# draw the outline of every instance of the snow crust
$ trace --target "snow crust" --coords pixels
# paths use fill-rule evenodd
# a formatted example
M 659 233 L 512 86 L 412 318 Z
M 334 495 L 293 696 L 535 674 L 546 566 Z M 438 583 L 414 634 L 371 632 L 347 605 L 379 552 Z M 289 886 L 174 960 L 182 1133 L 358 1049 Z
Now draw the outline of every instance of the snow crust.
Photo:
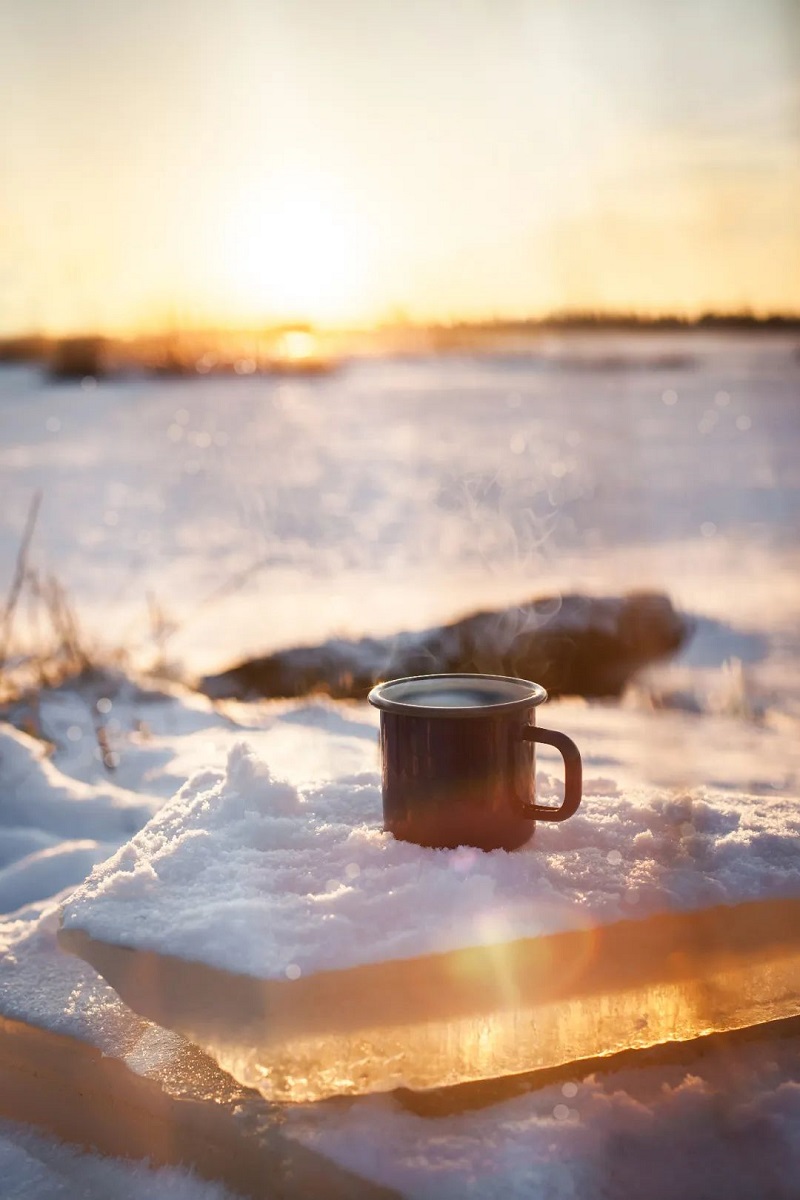
M 42 1029 L 88 1042 L 108 1054 L 115 1053 L 137 1018 L 120 1001 L 113 989 L 82 961 L 62 953 L 57 947 L 58 905 L 45 901 L 27 907 L 0 922 L 0 1015 Z
M 375 774 L 346 775 L 315 787 L 300 788 L 273 776 L 268 765 L 243 743 L 231 749 L 225 772 L 201 771 L 134 838 L 94 871 L 63 907 L 63 926 L 124 947 L 146 949 L 265 979 L 277 979 L 549 933 L 665 911 L 800 894 L 800 813 L 794 800 L 772 797 L 768 806 L 755 796 L 724 797 L 710 787 L 684 791 L 641 785 L 621 791 L 613 780 L 589 777 L 585 801 L 577 816 L 557 827 L 539 827 L 532 843 L 515 853 L 429 850 L 397 841 L 382 831 L 379 780 Z

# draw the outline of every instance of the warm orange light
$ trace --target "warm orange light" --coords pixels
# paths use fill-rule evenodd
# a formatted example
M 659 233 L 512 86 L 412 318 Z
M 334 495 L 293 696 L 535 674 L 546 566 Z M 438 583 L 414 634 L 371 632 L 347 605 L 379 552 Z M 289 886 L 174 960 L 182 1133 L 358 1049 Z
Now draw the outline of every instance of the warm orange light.
M 294 329 L 283 332 L 277 340 L 276 351 L 279 356 L 289 362 L 299 363 L 316 358 L 319 354 L 319 342 L 315 335 L 305 330 Z

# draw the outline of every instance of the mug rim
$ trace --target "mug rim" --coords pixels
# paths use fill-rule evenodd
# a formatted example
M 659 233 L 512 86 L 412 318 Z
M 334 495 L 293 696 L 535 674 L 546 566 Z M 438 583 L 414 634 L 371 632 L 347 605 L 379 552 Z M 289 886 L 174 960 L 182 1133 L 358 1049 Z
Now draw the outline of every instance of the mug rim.
M 548 697 L 545 688 L 541 685 L 525 678 L 492 674 L 464 672 L 446 672 L 396 678 L 378 683 L 370 691 L 367 698 L 370 704 L 382 711 L 421 718 L 466 718 L 477 719 L 506 714 L 536 706 L 546 701 Z M 443 680 L 471 680 L 482 681 L 491 680 L 499 682 L 518 684 L 527 689 L 526 693 L 515 698 L 498 702 L 478 705 L 450 706 L 425 705 L 415 704 L 393 699 L 385 694 L 385 690 L 397 685 L 438 679 Z

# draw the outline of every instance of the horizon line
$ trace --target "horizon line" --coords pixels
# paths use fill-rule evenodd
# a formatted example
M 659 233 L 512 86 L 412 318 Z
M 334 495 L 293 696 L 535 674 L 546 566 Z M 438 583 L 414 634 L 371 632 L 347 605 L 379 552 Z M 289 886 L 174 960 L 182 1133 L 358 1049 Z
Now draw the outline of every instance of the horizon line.
M 211 336 L 271 335 L 293 329 L 304 329 L 323 335 L 379 334 L 385 332 L 484 331 L 579 326 L 609 327 L 623 325 L 643 328 L 665 326 L 689 329 L 714 323 L 757 327 L 800 324 L 800 309 L 758 309 L 747 306 L 730 309 L 704 309 L 691 313 L 667 309 L 557 308 L 537 314 L 491 313 L 479 316 L 458 315 L 436 318 L 417 316 L 400 310 L 371 321 L 338 323 L 314 321 L 301 317 L 238 324 L 197 321 L 178 326 L 173 318 L 154 325 L 104 330 L 87 328 L 69 331 L 30 327 L 0 333 L 0 345 L 29 341 L 54 342 L 82 339 L 113 342 L 137 341 L 155 338 Z

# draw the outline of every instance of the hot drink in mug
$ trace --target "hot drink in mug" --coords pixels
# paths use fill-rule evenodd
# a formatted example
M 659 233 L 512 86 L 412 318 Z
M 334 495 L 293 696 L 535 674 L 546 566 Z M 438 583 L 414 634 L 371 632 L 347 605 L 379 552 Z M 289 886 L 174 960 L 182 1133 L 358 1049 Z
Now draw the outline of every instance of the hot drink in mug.
M 398 679 L 375 686 L 368 699 L 381 713 L 382 784 L 384 827 L 399 839 L 433 847 L 474 846 L 484 850 L 518 848 L 531 838 L 536 821 L 563 821 L 575 813 L 581 801 L 581 759 L 577 747 L 565 734 L 536 726 L 536 707 L 548 698 L 544 688 L 533 682 L 512 677 L 472 674 L 441 674 Z M 565 770 L 564 802 L 558 807 L 537 804 L 535 797 L 535 743 L 552 745 L 562 753 Z

